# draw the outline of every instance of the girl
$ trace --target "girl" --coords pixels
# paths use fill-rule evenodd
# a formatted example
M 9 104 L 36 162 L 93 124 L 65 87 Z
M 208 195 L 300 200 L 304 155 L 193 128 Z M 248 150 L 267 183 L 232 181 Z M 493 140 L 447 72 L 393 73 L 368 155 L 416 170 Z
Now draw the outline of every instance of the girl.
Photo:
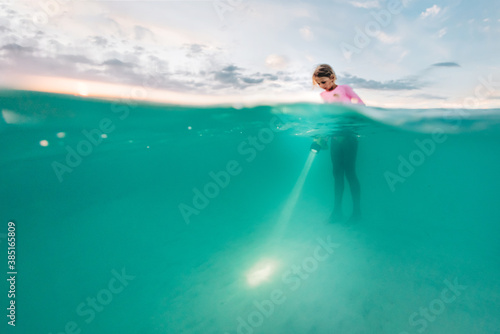
M 343 129 L 334 131 L 331 137 L 331 156 L 333 167 L 333 174 L 335 182 L 335 200 L 334 209 L 330 217 L 330 221 L 338 221 L 342 219 L 342 199 L 344 188 L 344 175 L 349 183 L 352 196 L 353 208 L 353 212 L 349 221 L 353 222 L 361 219 L 360 200 L 360 186 L 355 169 L 356 156 L 358 147 L 357 134 L 353 131 L 349 129 Z M 325 64 L 321 64 L 315 70 L 312 77 L 314 84 L 325 90 L 320 94 L 325 103 L 351 103 L 364 105 L 364 103 L 358 95 L 347 85 L 337 85 L 335 81 L 337 78 L 335 73 L 329 65 Z M 318 145 L 325 147 L 327 138 L 320 138 L 316 140 Z

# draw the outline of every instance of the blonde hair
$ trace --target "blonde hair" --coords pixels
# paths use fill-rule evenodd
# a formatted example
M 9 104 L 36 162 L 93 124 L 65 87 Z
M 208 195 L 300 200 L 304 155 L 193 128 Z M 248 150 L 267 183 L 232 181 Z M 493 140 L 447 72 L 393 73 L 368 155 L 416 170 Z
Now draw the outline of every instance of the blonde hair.
M 338 79 L 335 72 L 330 65 L 326 64 L 319 64 L 314 71 L 313 76 L 312 74 L 313 87 L 317 85 L 318 85 L 315 79 L 316 78 L 322 77 L 326 77 L 330 78 L 334 75 L 334 80 Z

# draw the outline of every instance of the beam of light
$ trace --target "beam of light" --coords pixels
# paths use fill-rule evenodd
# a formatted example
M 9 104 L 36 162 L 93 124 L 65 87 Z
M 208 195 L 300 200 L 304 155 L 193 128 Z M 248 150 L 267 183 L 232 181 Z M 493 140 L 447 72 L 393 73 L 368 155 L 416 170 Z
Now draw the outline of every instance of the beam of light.
M 292 215 L 294 209 L 297 203 L 308 173 L 312 165 L 312 163 L 317 152 L 311 150 L 308 157 L 306 162 L 292 191 L 283 209 L 277 224 L 275 234 L 276 236 L 280 237 L 286 228 L 289 222 Z
M 295 185 L 282 211 L 277 224 L 276 225 L 274 233 L 268 241 L 276 246 L 276 241 L 280 239 L 289 222 L 299 197 L 315 156 L 318 151 L 311 149 L 310 153 Z M 275 272 L 277 265 L 275 261 L 267 260 L 262 260 L 251 269 L 250 269 L 246 275 L 247 282 L 252 288 L 264 282 L 269 280 L 273 273 Z

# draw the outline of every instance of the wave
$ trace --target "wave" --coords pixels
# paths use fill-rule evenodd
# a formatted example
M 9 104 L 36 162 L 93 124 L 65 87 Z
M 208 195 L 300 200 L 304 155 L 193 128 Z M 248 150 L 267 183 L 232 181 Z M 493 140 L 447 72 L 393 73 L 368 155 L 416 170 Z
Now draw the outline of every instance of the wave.
M 299 136 L 314 136 L 325 135 L 340 129 L 352 128 L 362 134 L 367 131 L 410 131 L 424 133 L 440 132 L 447 133 L 460 133 L 490 131 L 498 129 L 500 125 L 500 109 L 393 109 L 352 105 L 302 103 L 244 106 L 240 105 L 194 106 L 156 104 L 140 101 L 106 100 L 48 93 L 25 91 L 5 91 L 0 91 L 0 129 L 12 127 L 20 128 L 27 127 L 76 129 L 96 127 L 104 118 L 113 121 L 123 129 L 134 130 L 149 130 L 180 134 L 189 130 L 211 136 L 245 131 L 267 126 L 272 117 L 278 117 L 277 125 L 280 129 Z

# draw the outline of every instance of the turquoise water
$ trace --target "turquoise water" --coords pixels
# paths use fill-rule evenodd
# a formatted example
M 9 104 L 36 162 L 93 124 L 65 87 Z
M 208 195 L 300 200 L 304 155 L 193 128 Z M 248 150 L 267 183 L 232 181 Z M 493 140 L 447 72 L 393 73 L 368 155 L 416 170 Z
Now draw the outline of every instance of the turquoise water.
M 2 331 L 25 333 L 376 333 L 500 333 L 500 263 L 499 146 L 500 110 L 389 110 L 369 108 L 355 110 L 333 105 L 299 104 L 199 108 L 148 104 L 129 101 L 104 101 L 42 93 L 7 91 L 0 92 L 1 183 L 0 244 L 7 268 L 7 224 L 11 219 L 16 225 L 16 329 L 7 324 L 8 282 L 2 284 Z M 311 138 L 342 129 L 351 129 L 358 134 L 357 170 L 361 185 L 362 220 L 355 224 L 328 222 L 334 199 L 332 168 L 329 151 L 310 154 Z M 346 217 L 352 208 L 347 182 L 343 201 Z

